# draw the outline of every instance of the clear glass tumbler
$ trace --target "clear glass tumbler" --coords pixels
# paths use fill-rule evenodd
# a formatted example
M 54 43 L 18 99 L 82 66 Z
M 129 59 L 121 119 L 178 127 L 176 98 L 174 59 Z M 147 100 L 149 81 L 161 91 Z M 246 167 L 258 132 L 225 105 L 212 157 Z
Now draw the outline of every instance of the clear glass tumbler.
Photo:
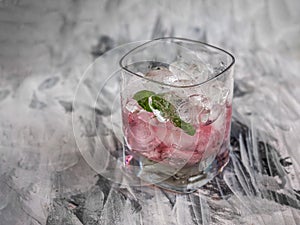
M 233 83 L 233 73 L 234 57 L 228 52 L 216 47 L 200 42 L 186 39 L 169 37 L 153 40 L 145 43 L 135 48 L 122 57 L 120 63 L 122 70 L 121 105 L 122 109 L 123 129 L 125 144 L 125 163 L 129 172 L 144 181 L 168 189 L 181 192 L 193 192 L 217 175 L 229 161 L 230 129 L 232 109 Z

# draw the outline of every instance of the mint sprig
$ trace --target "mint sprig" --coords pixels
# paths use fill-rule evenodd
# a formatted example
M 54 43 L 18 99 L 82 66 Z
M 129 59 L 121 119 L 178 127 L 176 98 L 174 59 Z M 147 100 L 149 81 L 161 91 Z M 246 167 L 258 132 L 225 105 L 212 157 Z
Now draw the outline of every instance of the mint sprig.
M 151 91 L 143 90 L 141 91 L 140 91 L 134 94 L 133 99 L 135 99 L 142 108 L 149 112 L 152 112 L 152 110 L 150 106 L 149 105 L 149 97 L 153 96 L 154 94 L 155 96 L 155 93 Z
M 192 136 L 196 133 L 195 129 L 191 124 L 184 121 L 178 116 L 176 112 L 176 108 L 169 102 L 166 100 L 160 95 L 154 93 L 154 92 L 146 90 L 143 90 L 138 92 L 132 97 L 134 98 L 142 108 L 149 112 L 153 112 L 152 108 L 153 109 L 160 111 L 164 118 L 169 118 L 173 125 L 180 128 L 186 133 Z

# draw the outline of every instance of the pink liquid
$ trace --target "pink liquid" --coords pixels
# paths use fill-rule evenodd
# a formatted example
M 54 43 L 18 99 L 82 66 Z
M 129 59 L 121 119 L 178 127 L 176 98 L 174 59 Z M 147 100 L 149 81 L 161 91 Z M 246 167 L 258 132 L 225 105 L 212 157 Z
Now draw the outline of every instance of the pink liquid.
M 153 113 L 145 111 L 136 103 L 136 111 L 131 112 L 126 109 L 123 110 L 124 131 L 127 142 L 129 148 L 135 155 L 139 155 L 153 161 L 166 164 L 172 166 L 192 166 L 212 156 L 215 156 L 219 153 L 222 143 L 228 140 L 230 128 L 231 114 L 232 110 L 231 106 L 224 107 L 224 111 L 220 117 L 213 123 L 207 125 L 199 124 L 193 124 L 197 132 L 192 136 L 186 133 L 181 129 L 173 125 L 170 121 L 160 123 Z

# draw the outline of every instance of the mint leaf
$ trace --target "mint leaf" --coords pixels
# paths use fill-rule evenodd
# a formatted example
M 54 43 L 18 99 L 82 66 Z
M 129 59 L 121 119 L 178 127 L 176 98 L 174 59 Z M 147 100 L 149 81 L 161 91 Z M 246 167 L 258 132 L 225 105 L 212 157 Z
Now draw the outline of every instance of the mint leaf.
M 152 112 L 152 110 L 150 106 L 149 105 L 149 100 L 148 100 L 151 96 L 155 95 L 155 93 L 150 91 L 144 90 L 137 92 L 133 97 L 133 99 L 137 101 L 140 106 L 144 109 L 149 112 Z
M 153 92 L 151 91 L 143 90 L 138 92 L 132 97 L 134 98 L 142 108 L 149 112 L 153 112 L 152 108 L 158 110 L 162 113 L 162 117 L 169 118 L 173 125 L 180 128 L 186 133 L 192 136 L 196 133 L 195 129 L 191 124 L 187 123 L 180 118 L 177 114 L 176 112 L 176 108 L 169 102 L 159 95 L 157 95 Z
M 191 124 L 187 123 L 179 118 L 180 117 L 174 117 L 172 120 L 172 122 L 175 126 L 180 128 L 186 132 L 184 133 L 190 134 L 188 135 L 192 136 L 194 135 L 196 131 L 194 127 Z

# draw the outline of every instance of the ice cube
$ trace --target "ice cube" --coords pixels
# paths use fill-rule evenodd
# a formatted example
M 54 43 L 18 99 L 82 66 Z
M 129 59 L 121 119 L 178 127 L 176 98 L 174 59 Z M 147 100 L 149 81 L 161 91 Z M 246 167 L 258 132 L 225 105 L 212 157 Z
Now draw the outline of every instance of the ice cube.
M 134 94 L 138 91 L 140 90 L 144 90 L 145 89 L 143 81 L 144 81 L 144 78 L 139 77 L 135 75 L 129 75 L 125 73 L 124 72 L 123 80 L 121 88 L 121 92 L 123 96 L 130 96 Z M 138 72 L 139 75 L 144 76 L 143 74 Z
M 167 134 L 167 126 L 169 125 L 167 121 L 167 123 L 163 123 L 159 122 L 157 118 L 155 117 L 153 117 L 149 122 L 150 126 L 152 130 L 156 135 L 158 139 L 163 140 L 164 140 L 164 139 Z
M 171 85 L 176 85 L 176 83 L 177 83 L 179 79 L 176 75 L 172 74 L 168 75 L 170 76 L 165 76 L 163 79 L 163 83 Z
M 194 64 L 191 64 L 188 70 L 188 72 L 192 74 L 193 75 L 193 79 L 198 83 L 201 83 L 206 81 L 207 80 L 208 80 L 211 69 L 209 66 L 209 65 L 202 63 L 204 62 L 198 61 L 200 62 L 194 62 Z
M 208 122 L 207 120 L 206 124 L 215 122 L 219 117 L 222 111 L 223 107 L 221 105 L 215 104 L 214 104 L 211 109 L 209 115 Z
M 203 82 L 207 80 L 210 73 L 210 68 L 204 63 L 200 61 L 191 60 L 191 62 L 185 62 L 182 60 L 178 60 L 169 65 L 169 67 L 161 66 L 154 67 L 147 73 L 146 73 L 144 77 L 156 81 L 166 84 L 174 85 L 179 86 L 186 86 L 195 84 Z
M 171 64 L 170 63 L 169 70 L 172 72 L 173 76 L 177 78 L 176 81 L 174 78 L 173 84 L 180 86 L 183 85 L 192 85 L 194 82 L 192 71 L 189 70 L 189 66 L 191 66 L 185 62 L 179 61 L 177 61 Z
M 188 79 L 176 79 L 178 80 L 174 80 L 172 83 L 172 85 L 179 86 L 189 86 L 195 84 L 194 80 Z
M 182 104 L 184 103 L 186 97 L 188 96 L 184 95 L 181 95 L 183 94 L 179 91 L 181 90 L 178 90 L 174 91 L 170 91 L 162 93 L 159 94 L 163 97 L 163 98 L 169 102 L 176 108 L 177 108 Z
M 189 78 L 190 76 L 186 71 L 188 70 L 189 66 L 189 64 L 185 62 L 181 61 L 176 61 L 172 63 L 171 63 L 169 67 L 169 70 L 175 75 L 181 78 L 181 79 L 185 78 Z
M 169 84 L 177 80 L 177 76 L 176 78 L 169 69 L 165 67 L 159 66 L 154 68 L 147 73 L 145 75 L 146 78 L 163 83 L 167 83 Z
M 215 113 L 216 114 L 211 115 L 211 119 L 213 122 L 213 127 L 224 134 L 225 133 L 226 123 L 226 107 L 224 106 L 219 106 L 219 112 L 215 111 Z M 218 118 L 213 118 L 214 115 Z
M 190 102 L 186 101 L 183 104 L 179 105 L 178 109 L 177 107 L 177 112 L 180 118 L 184 121 L 188 123 L 190 123 L 192 120 L 191 113 L 192 113 L 191 109 L 192 111 L 192 104 L 191 106 Z
M 200 61 L 192 61 L 189 63 L 185 62 L 181 60 L 182 61 L 177 61 L 170 64 L 169 69 L 174 75 L 178 77 L 178 81 L 185 81 L 186 85 L 190 85 L 194 84 L 201 83 L 207 80 L 209 75 L 210 71 L 209 67 L 207 65 Z
M 214 104 L 224 105 L 228 96 L 229 92 L 229 89 L 225 87 L 225 85 L 220 81 L 215 81 L 209 88 L 209 95 L 212 100 Z
M 219 64 L 220 65 L 215 66 L 213 69 L 214 73 L 212 73 L 216 75 L 220 73 L 221 73 L 225 70 L 227 66 L 226 65 L 222 60 Z
M 211 102 L 208 97 L 202 94 L 194 94 L 190 96 L 189 95 L 188 101 L 189 99 L 189 104 L 191 105 L 190 112 L 192 115 L 192 122 L 199 124 L 204 124 L 208 121 L 210 113 Z
M 125 128 L 125 132 L 127 140 L 127 142 L 131 150 L 138 151 L 150 151 L 154 149 L 160 142 L 157 139 L 155 134 L 151 128 L 150 121 L 152 118 L 152 113 L 147 112 L 143 110 L 142 110 L 138 113 L 127 113 L 127 119 L 125 115 L 125 117 L 128 122 L 128 126 Z
M 131 100 L 128 100 L 125 106 L 126 110 L 129 110 L 127 111 L 132 113 L 137 111 L 141 108 L 137 105 L 139 104 L 133 99 L 129 99 Z
M 203 110 L 199 115 L 198 118 L 198 122 L 201 124 L 209 124 L 210 110 L 208 109 Z
M 165 136 L 162 138 L 160 138 L 165 145 L 171 148 L 178 149 L 176 150 L 194 151 L 196 147 L 198 139 L 198 138 L 197 134 L 196 134 L 192 136 L 188 134 L 187 134 L 181 129 L 177 127 L 173 127 L 175 126 L 170 122 L 168 122 L 165 127 L 166 131 Z
M 190 116 L 191 120 L 189 120 L 193 123 L 201 124 L 206 125 L 210 124 L 217 120 L 224 107 L 222 107 L 222 105 L 214 103 L 210 98 L 205 95 L 201 94 L 194 94 L 188 97 L 188 105 L 190 106 L 183 105 L 186 113 Z M 184 110 L 180 110 L 180 112 L 178 113 L 180 113 Z M 185 114 L 180 114 L 183 115 Z

